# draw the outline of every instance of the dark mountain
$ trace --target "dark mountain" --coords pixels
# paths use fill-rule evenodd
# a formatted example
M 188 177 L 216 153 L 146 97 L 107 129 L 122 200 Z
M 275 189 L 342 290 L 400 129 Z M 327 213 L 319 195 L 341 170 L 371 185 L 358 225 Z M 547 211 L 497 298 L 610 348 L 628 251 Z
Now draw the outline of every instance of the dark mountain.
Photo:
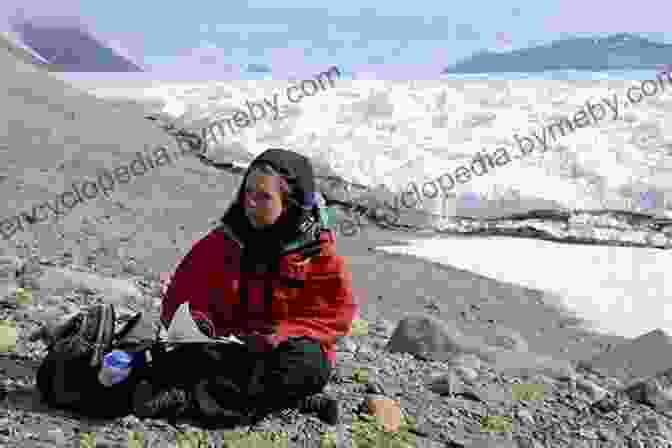
M 253 64 L 248 64 L 247 67 L 246 71 L 250 73 L 271 73 L 272 71 L 268 66 L 261 64 L 251 63 Z
M 650 69 L 657 69 L 672 62 L 672 45 L 653 42 L 636 35 L 625 33 L 621 33 L 602 38 L 573 38 L 553 42 L 549 44 L 502 53 L 485 51 L 477 53 L 443 70 L 443 73 L 459 74 L 476 73 L 536 72 L 556 70 L 569 70 L 592 71 Z
M 19 36 L 11 32 L 2 32 L 0 35 L 0 51 L 5 51 L 22 62 L 46 69 L 48 68 L 48 61 L 42 57 L 37 53 L 22 42 Z
M 14 26 L 14 30 L 20 35 L 23 42 L 41 56 L 50 62 L 48 70 L 59 72 L 143 72 L 141 68 L 94 38 L 90 33 L 78 26 L 56 25 L 47 26 L 34 24 L 30 22 L 24 22 Z

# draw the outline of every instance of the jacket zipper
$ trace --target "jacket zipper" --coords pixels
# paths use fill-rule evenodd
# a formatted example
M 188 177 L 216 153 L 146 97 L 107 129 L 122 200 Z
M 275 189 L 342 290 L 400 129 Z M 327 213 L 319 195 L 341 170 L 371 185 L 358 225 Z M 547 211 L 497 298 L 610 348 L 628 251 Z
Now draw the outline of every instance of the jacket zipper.
M 306 252 L 310 251 L 312 255 L 321 251 L 322 242 L 318 239 L 296 248 L 281 252 L 277 260 L 273 265 L 277 269 L 280 259 L 297 252 Z M 243 272 L 240 273 L 241 283 L 239 290 L 239 297 L 241 308 L 247 310 L 247 280 L 244 276 Z M 272 297 L 273 287 L 265 278 L 264 283 L 264 300 L 266 309 L 271 313 L 272 305 Z M 230 239 L 236 243 L 241 250 L 244 250 L 244 245 L 228 225 L 223 223 L 219 226 L 219 230 L 224 232 Z M 272 326 L 275 323 L 271 322 Z
M 320 246 L 320 250 L 322 243 L 319 239 L 316 241 L 309 242 L 303 245 L 296 248 L 281 252 L 279 255 L 280 259 L 297 252 L 307 251 L 309 249 L 315 249 Z M 221 224 L 218 229 L 218 230 L 222 231 L 233 241 L 237 244 L 240 249 L 244 249 L 244 245 L 235 234 L 229 226 L 225 224 Z

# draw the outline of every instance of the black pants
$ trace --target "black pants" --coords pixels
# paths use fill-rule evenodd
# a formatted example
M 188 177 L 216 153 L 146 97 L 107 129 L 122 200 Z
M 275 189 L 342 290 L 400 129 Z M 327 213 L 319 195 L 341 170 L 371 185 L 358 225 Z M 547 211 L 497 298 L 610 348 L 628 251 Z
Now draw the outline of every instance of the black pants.
M 207 391 L 222 408 L 260 415 L 276 410 L 293 407 L 302 399 L 313 394 L 321 392 L 328 382 L 331 374 L 331 367 L 318 342 L 308 338 L 292 338 L 280 344 L 272 351 L 261 353 L 250 352 L 245 345 L 231 344 L 186 344 L 164 354 L 154 360 L 148 378 L 156 388 L 180 387 L 190 391 L 200 382 L 205 381 Z

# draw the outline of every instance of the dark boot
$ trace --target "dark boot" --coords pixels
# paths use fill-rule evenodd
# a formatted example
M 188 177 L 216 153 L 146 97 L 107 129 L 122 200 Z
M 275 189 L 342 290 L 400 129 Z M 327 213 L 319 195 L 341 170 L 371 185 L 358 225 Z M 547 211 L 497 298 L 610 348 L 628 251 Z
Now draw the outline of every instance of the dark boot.
M 254 417 L 251 412 L 243 407 L 245 403 L 238 397 L 234 394 L 229 394 L 229 400 L 225 400 L 226 395 L 221 393 L 216 397 L 209 391 L 208 381 L 204 380 L 195 385 L 193 395 L 195 406 L 198 410 L 198 419 L 209 426 L 215 425 L 226 426 L 246 425 L 250 423 Z M 224 381 L 220 379 L 215 387 L 222 388 Z M 226 388 L 232 390 L 238 390 L 232 383 Z M 225 401 L 230 402 L 228 407 Z
M 157 418 L 162 417 L 173 418 L 186 416 L 192 412 L 194 407 L 191 401 L 191 396 L 185 390 L 173 387 L 156 392 L 148 381 L 141 381 L 136 388 L 133 397 L 133 410 L 135 415 L 140 418 Z
M 299 404 L 299 411 L 307 413 L 315 413 L 321 420 L 330 425 L 336 425 L 339 420 L 339 404 L 337 400 L 322 393 L 312 395 L 302 400 Z

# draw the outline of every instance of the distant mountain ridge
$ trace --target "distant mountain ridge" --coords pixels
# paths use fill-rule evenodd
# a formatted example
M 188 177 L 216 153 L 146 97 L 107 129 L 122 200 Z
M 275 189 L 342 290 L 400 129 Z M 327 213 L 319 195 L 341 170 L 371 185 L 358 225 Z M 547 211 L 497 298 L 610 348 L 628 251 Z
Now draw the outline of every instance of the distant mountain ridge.
M 247 65 L 246 71 L 252 73 L 271 73 L 272 71 L 267 65 L 255 63 L 252 63 Z
M 479 52 L 444 69 L 441 73 L 450 74 L 498 73 L 513 72 L 539 72 L 557 70 L 595 71 L 657 69 L 672 62 L 672 44 L 653 42 L 634 34 L 626 33 L 619 33 L 603 38 L 580 37 L 555 41 L 549 44 L 502 53 L 486 51 Z
M 50 62 L 48 61 L 32 49 L 23 43 L 20 37 L 16 33 L 10 32 L 0 32 L 0 50 L 4 50 L 13 56 L 22 61 L 31 65 L 43 68 L 47 68 Z
M 75 25 L 38 25 L 28 21 L 13 25 L 13 35 L 19 36 L 21 46 L 28 48 L 24 52 L 32 55 L 31 63 L 43 65 L 47 62 L 46 69 L 53 72 L 144 72 L 142 68 L 95 38 L 87 31 Z

